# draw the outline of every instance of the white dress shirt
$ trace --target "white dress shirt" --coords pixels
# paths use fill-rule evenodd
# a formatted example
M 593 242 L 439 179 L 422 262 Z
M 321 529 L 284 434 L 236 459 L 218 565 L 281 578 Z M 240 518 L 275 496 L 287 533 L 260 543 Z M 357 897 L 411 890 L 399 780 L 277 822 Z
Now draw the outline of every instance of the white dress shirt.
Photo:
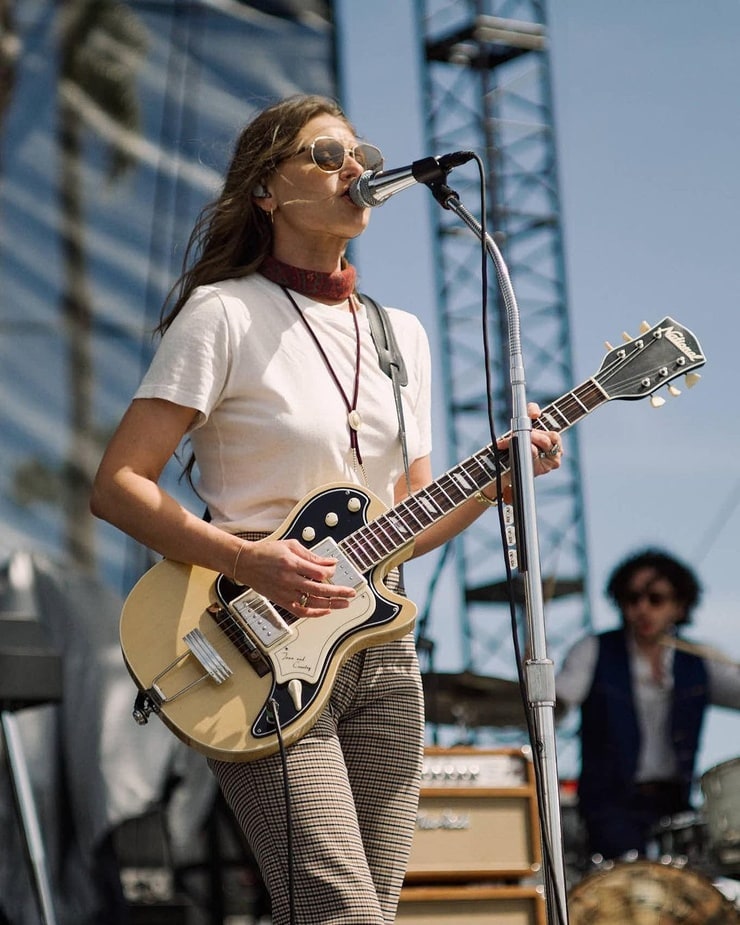
M 673 686 L 673 663 L 675 650 L 668 646 L 664 647 L 662 681 L 657 683 L 651 672 L 649 660 L 642 655 L 628 635 L 628 649 L 632 681 L 632 691 L 640 733 L 641 744 L 637 767 L 636 781 L 668 780 L 676 777 L 678 769 L 671 742 L 670 723 Z M 599 644 L 597 636 L 591 635 L 580 639 L 569 651 L 556 675 L 556 696 L 570 707 L 581 705 L 588 695 L 592 685 L 598 656 Z M 709 701 L 713 705 L 740 709 L 740 666 L 705 657 L 704 662 L 708 673 Z

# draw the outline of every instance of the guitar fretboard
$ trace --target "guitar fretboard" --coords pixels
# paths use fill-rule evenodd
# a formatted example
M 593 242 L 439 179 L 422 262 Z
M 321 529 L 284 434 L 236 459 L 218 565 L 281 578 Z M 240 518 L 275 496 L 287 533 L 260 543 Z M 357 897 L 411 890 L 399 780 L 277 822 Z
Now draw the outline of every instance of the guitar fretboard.
M 489 445 L 456 465 L 429 485 L 411 495 L 401 503 L 346 537 L 339 545 L 358 570 L 365 573 L 387 559 L 422 532 L 434 524 L 495 479 L 497 465 L 493 445 Z M 533 422 L 533 427 L 542 430 L 564 431 L 607 400 L 609 397 L 593 377 L 542 409 L 541 417 Z M 508 451 L 498 451 L 498 459 L 502 474 L 510 468 Z

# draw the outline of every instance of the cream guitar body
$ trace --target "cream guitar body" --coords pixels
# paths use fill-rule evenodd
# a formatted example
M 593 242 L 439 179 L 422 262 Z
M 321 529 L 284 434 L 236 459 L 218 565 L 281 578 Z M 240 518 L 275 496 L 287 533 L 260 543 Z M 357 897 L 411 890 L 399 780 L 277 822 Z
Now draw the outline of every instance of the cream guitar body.
M 289 745 L 314 723 L 326 703 L 340 665 L 357 650 L 405 635 L 412 628 L 417 609 L 409 600 L 387 589 L 382 580 L 393 566 L 411 554 L 412 542 L 394 543 L 394 552 L 371 566 L 365 576 L 347 558 L 337 543 L 367 524 L 367 518 L 384 511 L 382 503 L 356 485 L 335 485 L 320 489 L 299 505 L 272 539 L 314 537 L 312 545 L 339 559 L 337 583 L 354 585 L 358 594 L 350 606 L 324 617 L 298 619 L 245 588 L 210 570 L 167 560 L 158 563 L 141 578 L 127 598 L 121 618 L 120 637 L 124 660 L 139 689 L 149 692 L 152 707 L 179 738 L 206 755 L 228 761 L 253 759 L 278 750 L 278 738 L 273 713 L 276 707 L 284 742 Z M 377 541 L 373 541 L 364 558 L 377 556 Z

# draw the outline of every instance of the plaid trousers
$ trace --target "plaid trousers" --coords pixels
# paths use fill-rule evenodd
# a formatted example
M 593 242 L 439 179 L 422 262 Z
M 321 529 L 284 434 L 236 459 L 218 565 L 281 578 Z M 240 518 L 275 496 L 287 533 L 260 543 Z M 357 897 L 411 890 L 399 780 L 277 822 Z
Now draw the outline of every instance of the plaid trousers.
M 369 648 L 352 656 L 339 671 L 327 706 L 308 733 L 286 750 L 290 796 L 292 857 L 288 850 L 283 772 L 280 754 L 245 763 L 209 760 L 209 764 L 252 849 L 271 898 L 273 925 L 391 925 L 394 921 L 414 834 L 423 758 L 424 722 L 423 693 L 413 634 L 401 639 Z M 295 919 L 291 921 L 289 887 L 289 865 L 293 875 Z

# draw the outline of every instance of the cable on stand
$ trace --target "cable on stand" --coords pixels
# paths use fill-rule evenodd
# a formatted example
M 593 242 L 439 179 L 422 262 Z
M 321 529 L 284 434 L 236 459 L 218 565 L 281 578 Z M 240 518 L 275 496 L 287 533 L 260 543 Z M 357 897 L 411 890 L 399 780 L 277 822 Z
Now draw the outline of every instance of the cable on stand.
M 457 193 L 438 178 L 426 183 L 440 205 L 456 214 L 480 240 L 494 264 L 505 307 L 509 344 L 509 367 L 512 404 L 512 417 L 510 454 L 517 533 L 518 567 L 523 579 L 528 648 L 524 669 L 525 693 L 533 718 L 535 740 L 532 744 L 536 766 L 540 769 L 538 792 L 542 805 L 544 880 L 548 925 L 568 925 L 567 900 L 554 721 L 555 695 L 554 664 L 547 656 L 543 600 L 535 501 L 534 477 L 530 436 L 532 425 L 527 412 L 526 383 L 520 333 L 519 310 L 505 263 L 497 246 L 478 221 L 461 203 Z

